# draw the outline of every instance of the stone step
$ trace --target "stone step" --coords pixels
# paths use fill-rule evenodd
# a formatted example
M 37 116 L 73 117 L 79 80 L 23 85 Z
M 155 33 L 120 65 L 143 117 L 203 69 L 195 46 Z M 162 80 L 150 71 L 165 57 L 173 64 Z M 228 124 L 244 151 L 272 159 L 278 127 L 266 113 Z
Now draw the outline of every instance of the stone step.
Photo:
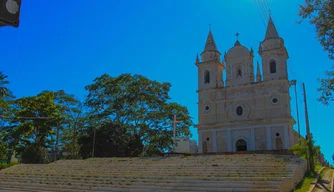
M 38 173 L 47 172 L 87 172 L 85 173 L 94 172 L 102 172 L 100 173 L 107 172 L 179 172 L 181 168 L 177 169 L 125 169 L 78 169 L 30 169 L 12 170 L 8 170 L 0 172 L 1 173 L 29 173 L 40 172 Z M 290 172 L 294 170 L 292 169 L 287 169 L 283 168 L 277 169 L 265 169 L 267 168 L 259 169 L 231 169 L 220 167 L 216 167 L 218 168 L 211 167 L 213 168 L 193 169 L 184 169 L 184 171 L 189 172 L 200 172 L 198 173 L 207 172 L 252 172 L 256 173 L 277 172 Z
M 291 166 L 269 167 L 250 167 L 246 168 L 240 167 L 230 167 L 223 165 L 209 165 L 211 166 L 203 167 L 181 167 L 183 166 L 177 167 L 128 167 L 124 168 L 120 167 L 113 167 L 115 168 L 101 166 L 101 167 L 69 167 L 64 168 L 48 167 L 35 168 L 27 167 L 21 167 L 5 169 L 5 170 L 1 172 L 25 171 L 41 171 L 45 170 L 54 171 L 59 171 L 70 170 L 77 171 L 88 170 L 86 171 L 93 170 L 99 171 L 110 170 L 142 170 L 179 170 L 180 168 L 193 171 L 214 170 L 242 170 L 261 171 L 265 170 L 266 171 L 276 171 L 287 170 L 291 170 L 295 168 L 295 166 Z
M 0 188 L 15 188 L 20 190 L 25 189 L 30 191 L 34 190 L 35 191 L 39 190 L 44 191 L 48 191 L 46 190 L 53 191 L 93 191 L 137 191 L 145 189 L 147 191 L 162 191 L 160 190 L 169 191 L 255 191 L 279 191 L 276 189 L 270 188 L 260 188 L 255 186 L 254 188 L 244 187 L 231 188 L 229 187 L 226 188 L 222 187 L 215 187 L 209 188 L 205 187 L 183 186 L 175 186 L 171 185 L 163 186 L 141 185 L 132 185 L 134 186 L 126 185 L 111 185 L 106 187 L 104 186 L 93 186 L 95 187 L 87 186 L 61 185 L 45 184 L 41 184 L 35 185 L 27 183 L 21 184 L 23 183 L 18 183 L 8 182 L 4 183 L 0 183 Z
M 188 160 L 188 161 L 180 162 L 174 161 L 176 162 L 169 162 L 171 161 L 165 162 L 152 162 L 140 163 L 142 162 L 121 163 L 101 162 L 97 164 L 98 163 L 92 162 L 78 162 L 74 164 L 69 163 L 67 164 L 57 164 L 51 163 L 53 164 L 49 164 L 46 166 L 52 167 L 69 166 L 67 167 L 78 166 L 94 165 L 97 167 L 102 164 L 106 166 L 114 167 L 119 166 L 125 167 L 126 165 L 133 166 L 141 166 L 143 167 L 153 165 L 169 166 L 178 165 L 178 166 L 182 165 L 186 166 L 190 164 L 188 163 L 190 162 L 195 165 L 206 165 L 215 164 L 230 165 L 232 166 L 238 163 L 243 163 L 239 165 L 245 167 L 250 165 L 259 166 L 268 166 L 281 165 L 285 165 L 288 163 L 284 162 L 271 162 L 263 161 L 259 160 L 254 162 L 239 161 L 227 162 L 223 160 L 219 161 L 198 162 L 193 162 L 195 161 Z M 25 164 L 25 166 L 36 167 L 41 167 L 41 165 L 37 165 Z M 263 162 L 267 162 L 264 165 Z
M 242 177 L 253 176 L 288 176 L 293 174 L 293 172 L 262 172 L 227 172 L 229 171 L 221 172 L 210 172 L 212 173 L 204 172 L 188 172 L 184 171 L 180 172 L 170 172 L 172 173 L 166 172 L 142 172 L 137 172 L 94 172 L 86 173 L 82 172 L 77 174 L 77 175 L 86 176 L 106 176 L 104 177 L 113 176 L 141 176 L 145 175 L 160 176 L 196 176 L 198 175 L 210 177 L 210 176 L 214 177 L 229 176 L 238 176 Z M 28 175 L 32 176 L 36 175 L 57 175 L 62 176 L 69 175 L 66 173 L 58 173 L 58 174 L 47 172 L 32 172 L 28 173 L 20 173 L 16 174 L 10 173 L 6 174 L 6 176 L 12 175 L 14 176 L 19 174 L 20 175 Z M 70 174 L 75 174 L 75 172 L 67 172 Z
M 49 176 L 47 177 L 12 177 L 0 178 L 0 181 L 5 182 L 15 181 L 16 182 L 33 183 L 41 181 L 46 182 L 52 182 L 50 183 L 57 182 L 68 183 L 68 182 L 72 183 L 99 184 L 108 184 L 112 182 L 124 182 L 129 181 L 132 183 L 155 183 L 153 184 L 162 183 L 173 183 L 190 184 L 188 183 L 195 184 L 202 184 L 200 185 L 209 184 L 213 184 L 217 183 L 224 185 L 231 184 L 231 179 L 235 183 L 240 183 L 250 185 L 276 185 L 280 183 L 280 180 L 272 180 L 268 179 L 258 180 L 254 180 L 250 181 L 246 179 L 242 180 L 235 180 L 228 178 L 224 177 L 220 178 L 215 178 L 210 180 L 195 178 L 189 178 L 185 179 L 179 178 L 167 178 L 162 180 L 154 178 L 134 178 L 136 177 L 128 178 L 82 178 L 78 177 L 74 178 L 70 178 L 56 177 Z
M 146 175 L 142 176 L 117 176 L 113 175 L 105 176 L 98 176 L 78 175 L 29 175 L 25 176 L 20 177 L 36 179 L 43 178 L 58 178 L 69 179 L 73 178 L 78 180 L 80 178 L 81 180 L 96 179 L 102 180 L 119 179 L 140 179 L 153 180 L 157 179 L 162 180 L 180 180 L 184 181 L 189 180 L 195 180 L 214 181 L 218 181 L 222 180 L 227 181 L 281 181 L 283 177 L 274 176 L 272 177 L 255 176 L 249 177 L 213 177 L 199 176 L 199 175 L 191 177 L 189 176 L 172 176 L 174 177 L 166 176 L 150 176 Z M 6 176 L 0 178 L 4 179 L 5 178 L 15 178 L 19 180 L 20 176 L 14 177 L 16 176 L 12 177 L 10 175 L 6 175 Z

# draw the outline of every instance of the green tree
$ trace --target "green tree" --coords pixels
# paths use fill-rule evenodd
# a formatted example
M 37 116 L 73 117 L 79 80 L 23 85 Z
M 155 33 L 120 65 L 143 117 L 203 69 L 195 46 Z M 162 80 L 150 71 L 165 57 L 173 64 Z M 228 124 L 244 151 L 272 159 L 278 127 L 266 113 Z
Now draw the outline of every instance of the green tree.
M 177 125 L 177 136 L 190 136 L 189 128 L 192 124 L 187 108 L 175 103 L 170 103 L 170 98 L 168 93 L 171 86 L 169 83 L 160 83 L 156 81 L 152 81 L 145 77 L 140 75 L 136 75 L 124 74 L 117 77 L 112 77 L 106 74 L 94 79 L 94 83 L 85 87 L 88 92 L 88 95 L 85 103 L 90 109 L 89 116 L 96 122 L 106 122 L 111 121 L 120 126 L 127 128 L 127 132 L 140 139 L 142 143 L 145 147 L 145 151 L 149 153 L 163 152 L 172 149 L 172 139 L 173 133 L 172 126 L 168 123 L 173 114 L 178 114 L 178 119 L 184 122 Z
M 319 101 L 325 105 L 329 105 L 329 103 L 334 101 L 334 96 L 333 98 L 334 90 L 334 70 L 331 71 L 326 71 L 326 78 L 321 78 L 317 80 L 320 82 L 320 86 L 317 90 L 321 92 L 321 95 L 319 99 L 317 100 Z M 332 68 L 334 69 L 334 67 Z
M 303 138 L 300 138 L 300 144 L 298 144 L 294 145 L 291 149 L 293 152 L 293 153 L 302 157 L 305 159 L 307 159 L 308 155 L 308 142 L 312 142 L 313 150 L 313 155 L 314 161 L 318 161 L 317 158 L 317 157 L 320 153 L 320 146 L 313 145 L 315 144 L 315 141 L 311 139 L 309 141 Z
M 300 6 L 299 17 L 300 15 L 302 19 L 308 19 L 310 23 L 316 27 L 317 36 L 321 44 L 324 48 L 325 50 L 329 52 L 329 57 L 334 60 L 334 27 L 333 29 L 334 23 L 334 1 L 332 0 L 305 0 L 305 4 Z
M 300 6 L 299 16 L 304 20 L 307 19 L 311 24 L 315 26 L 317 34 L 317 39 L 318 37 L 320 43 L 323 47 L 325 51 L 329 52 L 329 58 L 334 60 L 334 0 L 305 0 L 304 4 Z M 333 94 L 334 88 L 334 70 L 330 71 L 326 71 L 326 78 L 319 78 L 320 86 L 317 90 L 321 92 L 321 97 L 317 100 L 326 105 L 327 105 L 334 100 Z
M 8 79 L 7 81 L 6 79 L 9 77 L 5 75 L 1 72 L 0 73 L 0 98 L 4 98 L 3 97 L 11 95 L 11 93 L 7 87 L 6 87 L 9 83 Z
M 141 153 L 143 146 L 139 138 L 135 138 L 134 136 L 127 132 L 126 128 L 122 127 L 111 122 L 109 122 L 100 126 L 96 131 L 96 139 L 95 146 L 94 157 L 122 157 L 137 156 Z M 81 147 L 80 152 L 81 157 L 86 158 L 91 157 L 92 153 L 93 137 L 93 127 L 87 127 L 83 134 L 79 139 L 79 143 Z
M 0 159 L 4 159 L 10 152 L 10 144 L 8 139 L 7 141 L 7 129 L 10 122 L 10 116 L 12 116 L 11 111 L 11 106 L 12 100 L 14 97 L 12 93 L 7 87 L 9 83 L 8 79 L 7 81 L 8 76 L 4 75 L 1 71 L 0 73 L 0 142 Z
M 62 90 L 55 92 L 55 97 L 54 101 L 57 103 L 61 117 L 60 120 L 55 128 L 56 136 L 56 149 L 58 146 L 59 139 L 62 145 L 62 151 L 65 152 L 70 153 L 73 158 L 77 157 L 79 153 L 79 146 L 78 144 L 79 132 L 84 126 L 85 119 L 83 110 L 83 106 L 81 102 L 77 99 L 76 99 L 74 95 L 68 94 Z
M 33 156 L 40 153 L 52 148 L 52 144 L 54 141 L 51 136 L 54 135 L 53 127 L 57 126 L 60 116 L 57 104 L 54 102 L 55 94 L 54 92 L 48 92 L 46 91 L 41 93 L 36 96 L 30 97 L 26 97 L 16 100 L 17 107 L 14 112 L 17 126 L 15 128 L 11 129 L 13 133 L 11 134 L 13 138 L 17 138 L 15 146 L 17 153 L 25 154 L 24 157 L 34 158 Z M 45 159 L 41 159 L 35 163 L 45 162 Z M 45 155 L 39 155 L 39 157 L 46 157 L 46 153 Z M 34 148 L 35 153 L 31 153 Z M 26 161 L 32 163 L 30 160 Z

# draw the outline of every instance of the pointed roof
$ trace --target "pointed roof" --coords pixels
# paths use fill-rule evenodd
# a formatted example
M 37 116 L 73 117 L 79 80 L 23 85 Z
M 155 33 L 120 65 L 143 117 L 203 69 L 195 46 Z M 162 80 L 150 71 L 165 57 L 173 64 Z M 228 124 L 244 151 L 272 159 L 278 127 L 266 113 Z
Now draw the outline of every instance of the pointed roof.
M 257 63 L 257 76 L 261 76 L 259 64 L 258 60 Z
M 256 82 L 260 82 L 262 78 L 260 71 L 259 63 L 257 60 L 257 69 Z
M 269 17 L 268 25 L 267 28 L 266 32 L 265 39 L 275 38 L 279 38 L 279 36 L 275 26 L 271 17 Z
M 241 46 L 241 43 L 237 40 L 234 45 L 235 46 Z
M 208 36 L 206 42 L 204 52 L 209 51 L 218 51 L 217 47 L 214 40 L 211 30 L 209 30 Z

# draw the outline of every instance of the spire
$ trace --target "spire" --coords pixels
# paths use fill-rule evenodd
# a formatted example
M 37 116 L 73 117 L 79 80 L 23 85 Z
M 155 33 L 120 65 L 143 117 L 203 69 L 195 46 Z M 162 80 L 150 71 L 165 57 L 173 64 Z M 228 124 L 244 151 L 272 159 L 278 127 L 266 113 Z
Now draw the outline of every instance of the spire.
M 200 62 L 199 57 L 197 52 L 196 59 L 196 64 L 198 64 Z
M 216 46 L 212 33 L 210 28 L 209 32 L 206 42 L 204 52 L 209 51 L 218 51 Z
M 257 69 L 256 82 L 260 82 L 262 79 L 262 77 L 260 71 L 259 63 L 257 60 Z
M 241 43 L 237 40 L 234 45 L 235 46 L 241 46 Z
M 265 37 L 265 39 L 275 38 L 279 38 L 279 36 L 275 26 L 272 20 L 271 15 L 269 18 L 266 34 Z

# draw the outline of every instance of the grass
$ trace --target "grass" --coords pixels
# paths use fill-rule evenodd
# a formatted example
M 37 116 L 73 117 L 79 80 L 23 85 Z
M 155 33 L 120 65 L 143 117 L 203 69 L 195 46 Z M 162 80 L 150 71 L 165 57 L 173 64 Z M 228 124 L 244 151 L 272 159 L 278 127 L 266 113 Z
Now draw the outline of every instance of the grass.
M 3 169 L 5 169 L 18 164 L 20 163 L 9 163 L 11 164 L 4 163 L 0 163 L 0 170 Z
M 322 166 L 318 164 L 315 166 L 315 172 L 317 172 L 321 170 Z
M 307 172 L 304 177 L 296 187 L 294 191 L 295 192 L 306 192 L 310 189 L 312 182 L 314 182 L 316 178 L 316 174 L 311 172 Z

